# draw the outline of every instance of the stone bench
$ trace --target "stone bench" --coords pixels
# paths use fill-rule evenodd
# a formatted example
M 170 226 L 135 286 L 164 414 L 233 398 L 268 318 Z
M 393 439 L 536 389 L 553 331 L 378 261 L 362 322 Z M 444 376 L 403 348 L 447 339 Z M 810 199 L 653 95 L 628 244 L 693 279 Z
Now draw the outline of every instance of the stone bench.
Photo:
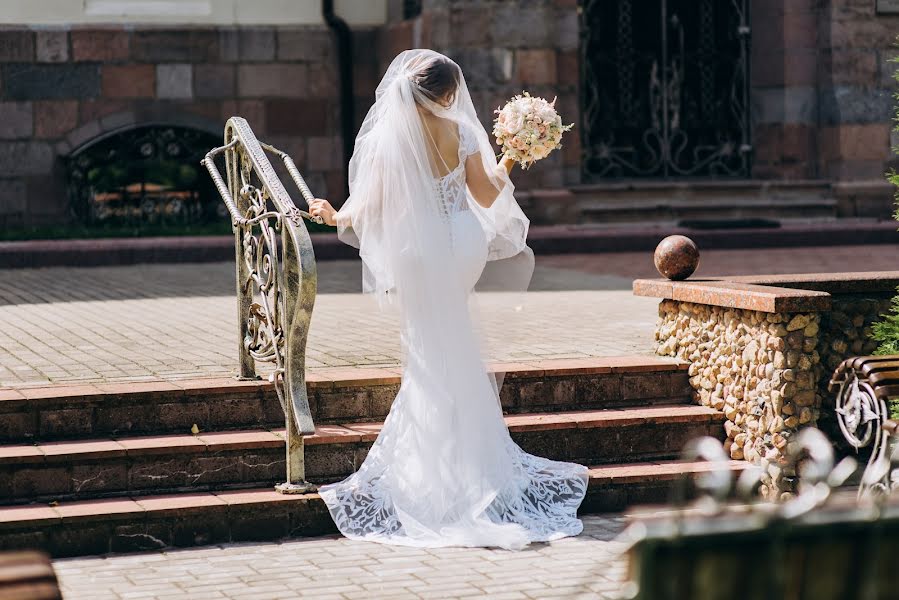
M 796 473 L 782 459 L 791 436 L 804 426 L 817 425 L 835 440 L 842 437 L 838 432 L 832 397 L 828 390 L 829 374 L 849 356 L 872 354 L 877 345 L 871 338 L 871 324 L 887 311 L 899 282 L 899 272 L 873 272 L 736 277 L 675 281 L 656 279 L 634 281 L 634 294 L 660 298 L 659 319 L 655 334 L 658 355 L 673 356 L 689 363 L 690 382 L 698 402 L 726 412 L 726 448 L 731 457 L 766 466 L 761 493 L 769 499 L 788 499 L 796 490 Z
M 48 555 L 42 552 L 30 551 L 0 553 L 0 600 L 61 600 L 62 596 L 59 588 L 57 579 Z

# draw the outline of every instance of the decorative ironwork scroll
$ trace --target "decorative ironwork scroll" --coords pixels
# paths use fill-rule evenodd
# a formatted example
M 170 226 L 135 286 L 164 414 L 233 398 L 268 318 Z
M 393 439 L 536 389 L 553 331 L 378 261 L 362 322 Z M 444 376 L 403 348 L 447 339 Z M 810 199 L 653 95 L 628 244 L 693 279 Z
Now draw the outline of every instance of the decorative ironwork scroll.
M 225 146 L 211 150 L 201 162 L 209 172 L 230 215 L 235 235 L 240 378 L 256 378 L 255 362 L 274 363 L 270 378 L 285 415 L 287 435 L 287 482 L 275 488 L 284 493 L 302 493 L 315 488 L 305 480 L 302 435 L 315 432 L 305 385 L 305 351 L 311 316 L 316 294 L 316 267 L 312 245 L 303 217 L 321 223 L 321 219 L 297 208 L 276 174 L 265 151 L 278 155 L 308 204 L 314 198 L 292 160 L 287 154 L 257 140 L 244 118 L 232 117 L 225 126 Z M 225 159 L 227 183 L 222 179 L 213 159 L 223 152 Z
M 884 427 L 889 415 L 887 403 L 883 398 L 878 396 L 867 378 L 852 370 L 839 384 L 836 396 L 835 409 L 839 426 L 844 437 L 852 447 L 858 450 L 871 446 L 871 453 L 859 489 L 859 496 L 880 495 L 887 495 L 893 490 L 899 488 L 899 474 L 891 466 L 891 462 L 899 458 L 890 456 L 890 438 Z M 895 450 L 899 454 L 899 446 Z
M 748 86 L 749 52 L 748 0 L 584 0 L 581 22 L 581 69 L 583 167 L 586 180 L 639 177 L 748 176 L 751 156 Z

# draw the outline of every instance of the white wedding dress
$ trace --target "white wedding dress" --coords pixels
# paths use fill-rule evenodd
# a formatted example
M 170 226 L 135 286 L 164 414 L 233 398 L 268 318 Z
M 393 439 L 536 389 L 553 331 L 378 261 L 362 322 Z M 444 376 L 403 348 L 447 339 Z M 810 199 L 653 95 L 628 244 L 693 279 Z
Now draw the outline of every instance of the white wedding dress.
M 437 202 L 440 219 L 449 237 L 451 260 L 442 276 L 458 285 L 464 296 L 454 297 L 456 286 L 447 285 L 434 299 L 441 302 L 437 318 L 423 305 L 406 306 L 401 323 L 405 362 L 401 386 L 381 431 L 357 472 L 339 482 L 321 486 L 319 492 L 340 532 L 350 539 L 423 547 L 456 546 L 482 546 L 519 549 L 531 542 L 552 540 L 581 533 L 583 524 L 575 515 L 589 485 L 586 466 L 550 460 L 526 453 L 512 440 L 502 414 L 495 385 L 483 362 L 466 300 L 488 260 L 488 241 L 482 221 L 474 214 L 466 188 L 465 158 L 480 151 L 471 127 L 460 127 L 459 166 L 440 178 L 431 177 L 433 188 L 429 198 Z

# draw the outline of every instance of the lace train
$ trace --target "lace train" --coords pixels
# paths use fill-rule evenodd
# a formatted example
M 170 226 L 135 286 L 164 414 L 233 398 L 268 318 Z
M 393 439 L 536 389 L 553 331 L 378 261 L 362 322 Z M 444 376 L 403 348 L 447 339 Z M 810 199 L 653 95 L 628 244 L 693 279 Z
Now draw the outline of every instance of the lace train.
M 524 452 L 516 446 L 520 461 L 516 467 L 517 474 L 480 514 L 459 517 L 436 531 L 417 521 L 396 505 L 382 475 L 370 477 L 357 473 L 338 483 L 321 486 L 320 493 L 341 533 L 348 538 L 400 545 L 424 547 L 455 546 L 487 546 L 518 550 L 533 542 L 544 542 L 580 534 L 584 526 L 575 514 L 585 495 L 588 482 L 587 468 L 581 465 L 548 460 Z
M 497 406 L 480 416 L 479 426 L 451 431 L 446 428 L 455 418 L 432 420 L 426 435 L 414 436 L 408 427 L 415 409 L 414 381 L 406 380 L 380 433 L 359 470 L 342 481 L 321 486 L 319 492 L 339 530 L 348 538 L 419 547 L 462 546 L 487 546 L 518 550 L 532 542 L 548 541 L 579 534 L 583 526 L 576 513 L 587 492 L 588 470 L 584 465 L 547 459 L 524 452 L 511 438 Z

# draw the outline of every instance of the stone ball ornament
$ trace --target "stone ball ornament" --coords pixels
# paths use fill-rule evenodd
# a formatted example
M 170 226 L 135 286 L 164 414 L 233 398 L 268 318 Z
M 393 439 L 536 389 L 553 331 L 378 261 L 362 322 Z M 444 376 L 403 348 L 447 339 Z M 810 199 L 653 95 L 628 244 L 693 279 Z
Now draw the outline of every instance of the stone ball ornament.
M 677 281 L 686 279 L 693 274 L 698 266 L 700 257 L 698 247 L 694 241 L 684 235 L 672 235 L 663 239 L 658 245 L 654 254 L 654 260 L 655 266 L 661 275 L 671 280 Z

